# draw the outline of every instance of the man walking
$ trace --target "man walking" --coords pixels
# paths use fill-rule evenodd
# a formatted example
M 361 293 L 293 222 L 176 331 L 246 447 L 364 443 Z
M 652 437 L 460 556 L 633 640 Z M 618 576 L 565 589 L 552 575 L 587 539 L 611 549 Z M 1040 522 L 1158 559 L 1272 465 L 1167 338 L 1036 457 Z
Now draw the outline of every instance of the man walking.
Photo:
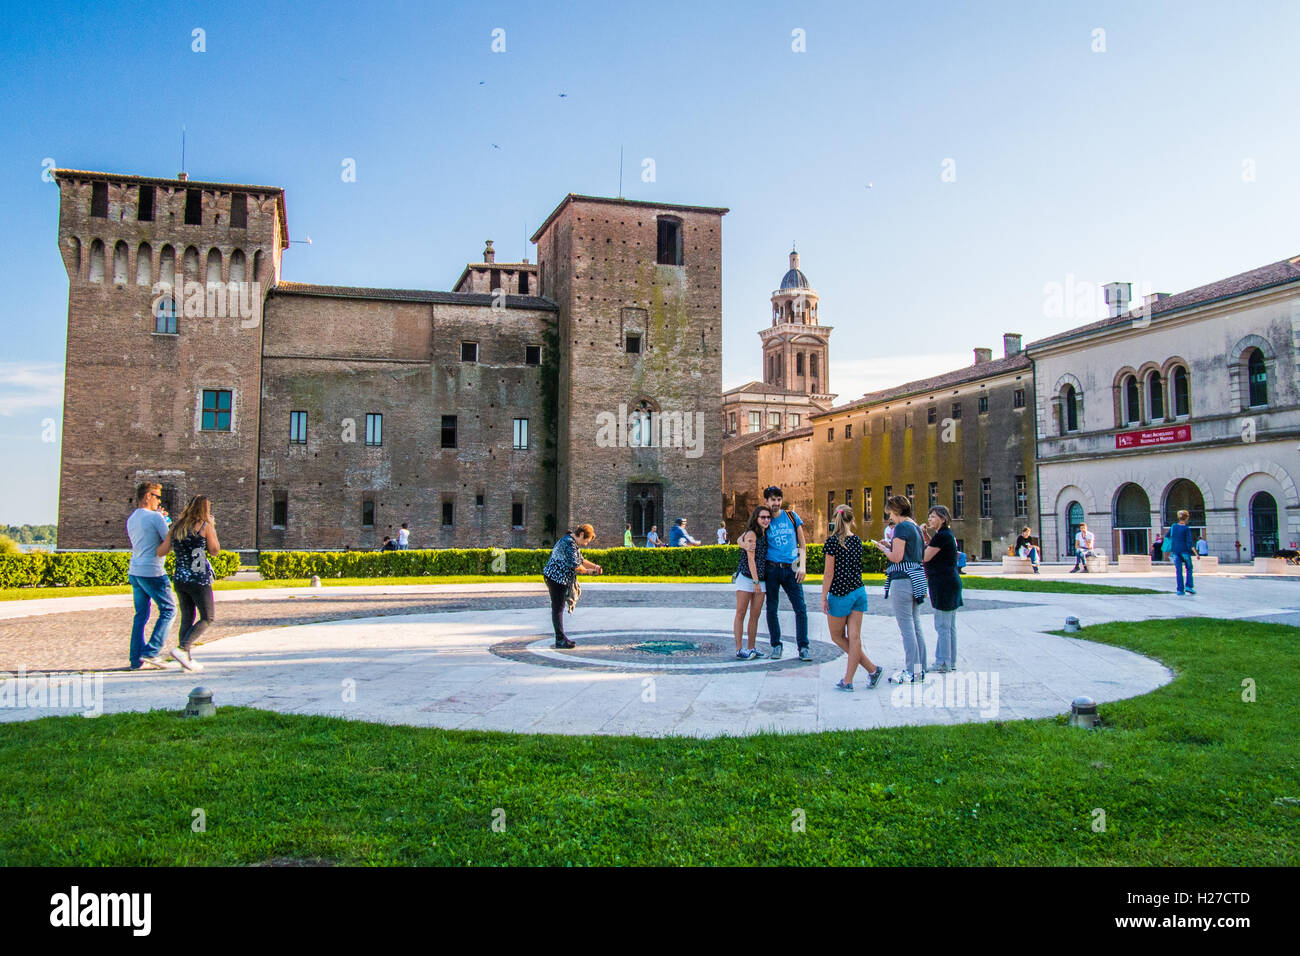
M 1175 566 L 1177 591 L 1179 595 L 1196 593 L 1193 584 L 1192 539 L 1189 525 L 1190 513 L 1186 509 L 1177 512 L 1177 523 L 1171 527 L 1170 536 L 1171 541 L 1170 554 Z M 1184 588 L 1184 568 L 1186 572 L 1186 584 Z
M 1079 571 L 1081 566 L 1083 571 L 1087 574 L 1086 558 L 1092 555 L 1092 551 L 1095 543 L 1095 536 L 1088 529 L 1086 523 L 1081 523 L 1075 538 L 1076 564 L 1070 573 L 1075 573 Z
M 694 538 L 686 531 L 684 518 L 678 518 L 670 532 L 669 547 L 694 546 L 701 544 L 698 540 Z
M 725 521 L 720 523 L 720 525 L 716 532 L 718 545 L 726 545 L 728 542 L 728 534 L 725 523 Z
M 623 546 L 626 548 L 630 548 L 635 547 L 632 532 L 632 527 L 630 523 L 626 523 L 625 528 Z
M 168 534 L 168 525 L 159 511 L 161 500 L 161 485 L 154 483 L 140 483 L 136 490 L 135 509 L 127 520 L 126 529 L 133 550 L 128 570 L 128 579 L 131 584 L 135 611 L 130 644 L 130 668 L 135 671 L 144 667 L 163 669 L 167 667 L 160 658 L 176 608 L 170 581 L 165 571 L 163 559 L 156 552 Z M 151 602 L 157 604 L 159 614 L 147 646 L 144 640 L 144 630 L 151 612 Z
M 782 510 L 783 493 L 781 487 L 771 486 L 764 490 L 764 498 L 772 516 L 767 533 L 767 562 L 765 580 L 767 624 L 771 646 L 771 659 L 780 659 L 783 650 L 778 614 L 779 591 L 785 590 L 795 614 L 796 624 L 796 639 L 800 661 L 811 661 L 808 634 L 807 611 L 802 585 L 806 575 L 806 537 L 802 521 L 795 512 Z

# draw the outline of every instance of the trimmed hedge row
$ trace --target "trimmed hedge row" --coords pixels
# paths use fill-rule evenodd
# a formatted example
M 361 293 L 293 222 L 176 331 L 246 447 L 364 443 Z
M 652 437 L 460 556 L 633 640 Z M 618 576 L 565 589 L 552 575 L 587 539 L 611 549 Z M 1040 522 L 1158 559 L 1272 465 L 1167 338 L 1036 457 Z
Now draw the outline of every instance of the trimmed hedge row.
M 550 549 L 445 549 L 377 552 L 261 552 L 258 569 L 266 580 L 341 577 L 347 578 L 482 575 L 498 574 L 521 575 L 540 575 L 550 556 Z M 602 566 L 604 573 L 631 576 L 730 576 L 738 564 L 739 548 L 733 545 L 651 549 L 637 548 L 583 549 L 584 557 Z M 818 574 L 825 568 L 821 544 L 808 546 L 807 571 Z M 871 549 L 864 554 L 864 571 L 870 573 L 884 572 L 885 560 L 879 550 Z
M 131 557 L 130 552 L 38 553 L 17 555 L 0 555 L 0 588 L 26 587 L 93 586 L 119 585 L 128 583 L 128 569 Z M 239 570 L 240 558 L 237 552 L 223 551 L 210 558 L 217 579 L 230 576 Z M 174 574 L 174 554 L 169 553 L 164 561 L 167 574 Z

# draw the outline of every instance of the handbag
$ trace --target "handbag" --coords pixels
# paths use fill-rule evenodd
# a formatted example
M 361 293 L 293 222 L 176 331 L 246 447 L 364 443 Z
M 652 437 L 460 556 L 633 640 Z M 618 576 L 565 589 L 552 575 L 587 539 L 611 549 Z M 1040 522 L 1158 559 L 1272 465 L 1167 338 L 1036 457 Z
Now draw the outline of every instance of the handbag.
M 1164 538 L 1161 548 L 1162 553 L 1169 554 L 1172 549 L 1172 536 Z

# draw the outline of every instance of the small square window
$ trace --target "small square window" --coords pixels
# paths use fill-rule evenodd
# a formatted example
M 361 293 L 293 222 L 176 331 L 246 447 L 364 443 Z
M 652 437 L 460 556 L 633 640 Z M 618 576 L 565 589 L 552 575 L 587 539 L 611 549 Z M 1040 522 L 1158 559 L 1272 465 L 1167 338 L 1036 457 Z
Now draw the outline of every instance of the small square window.
M 1021 408 L 1025 407 L 1025 389 L 1016 389 L 1013 393 L 1013 408 Z
M 478 344 L 474 342 L 461 342 L 461 362 L 471 362 L 476 363 L 478 360 Z
M 525 365 L 537 366 L 541 364 L 541 347 L 534 345 L 525 346 Z
M 381 446 L 383 437 L 383 415 L 376 413 L 368 413 L 366 416 L 366 431 L 365 444 L 368 446 Z
M 628 334 L 626 337 L 626 354 L 641 354 L 641 336 L 638 334 Z
M 987 414 L 989 405 L 987 395 L 980 395 L 978 402 L 978 414 Z
M 927 409 L 927 423 L 932 425 L 937 423 L 937 408 L 932 406 Z
M 955 402 L 951 404 L 951 418 L 954 420 L 960 420 L 962 416 L 962 407 L 960 402 Z
M 827 428 L 827 438 L 828 442 L 833 442 L 834 438 L 834 426 Z
M 204 389 L 202 397 L 202 412 L 201 431 L 231 431 L 231 418 L 232 392 L 228 390 L 208 390 Z
M 480 492 L 476 494 L 475 503 L 476 507 L 483 507 L 485 503 L 485 497 L 484 493 Z

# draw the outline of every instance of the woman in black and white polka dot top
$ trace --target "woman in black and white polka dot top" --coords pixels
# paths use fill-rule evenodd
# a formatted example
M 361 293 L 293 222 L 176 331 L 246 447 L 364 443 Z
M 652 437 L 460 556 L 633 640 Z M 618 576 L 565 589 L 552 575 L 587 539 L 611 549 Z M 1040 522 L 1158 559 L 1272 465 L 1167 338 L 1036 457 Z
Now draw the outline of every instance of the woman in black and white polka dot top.
M 853 691 L 853 678 L 859 665 L 864 667 L 868 676 L 868 689 L 876 687 L 884 668 L 873 664 L 862 647 L 860 638 L 863 615 L 867 609 L 867 596 L 862 581 L 863 543 L 855 534 L 852 508 L 846 504 L 835 508 L 831 535 L 824 544 L 825 570 L 823 576 L 823 611 L 827 614 L 828 626 L 832 640 L 848 655 L 845 676 L 836 686 L 840 690 Z

